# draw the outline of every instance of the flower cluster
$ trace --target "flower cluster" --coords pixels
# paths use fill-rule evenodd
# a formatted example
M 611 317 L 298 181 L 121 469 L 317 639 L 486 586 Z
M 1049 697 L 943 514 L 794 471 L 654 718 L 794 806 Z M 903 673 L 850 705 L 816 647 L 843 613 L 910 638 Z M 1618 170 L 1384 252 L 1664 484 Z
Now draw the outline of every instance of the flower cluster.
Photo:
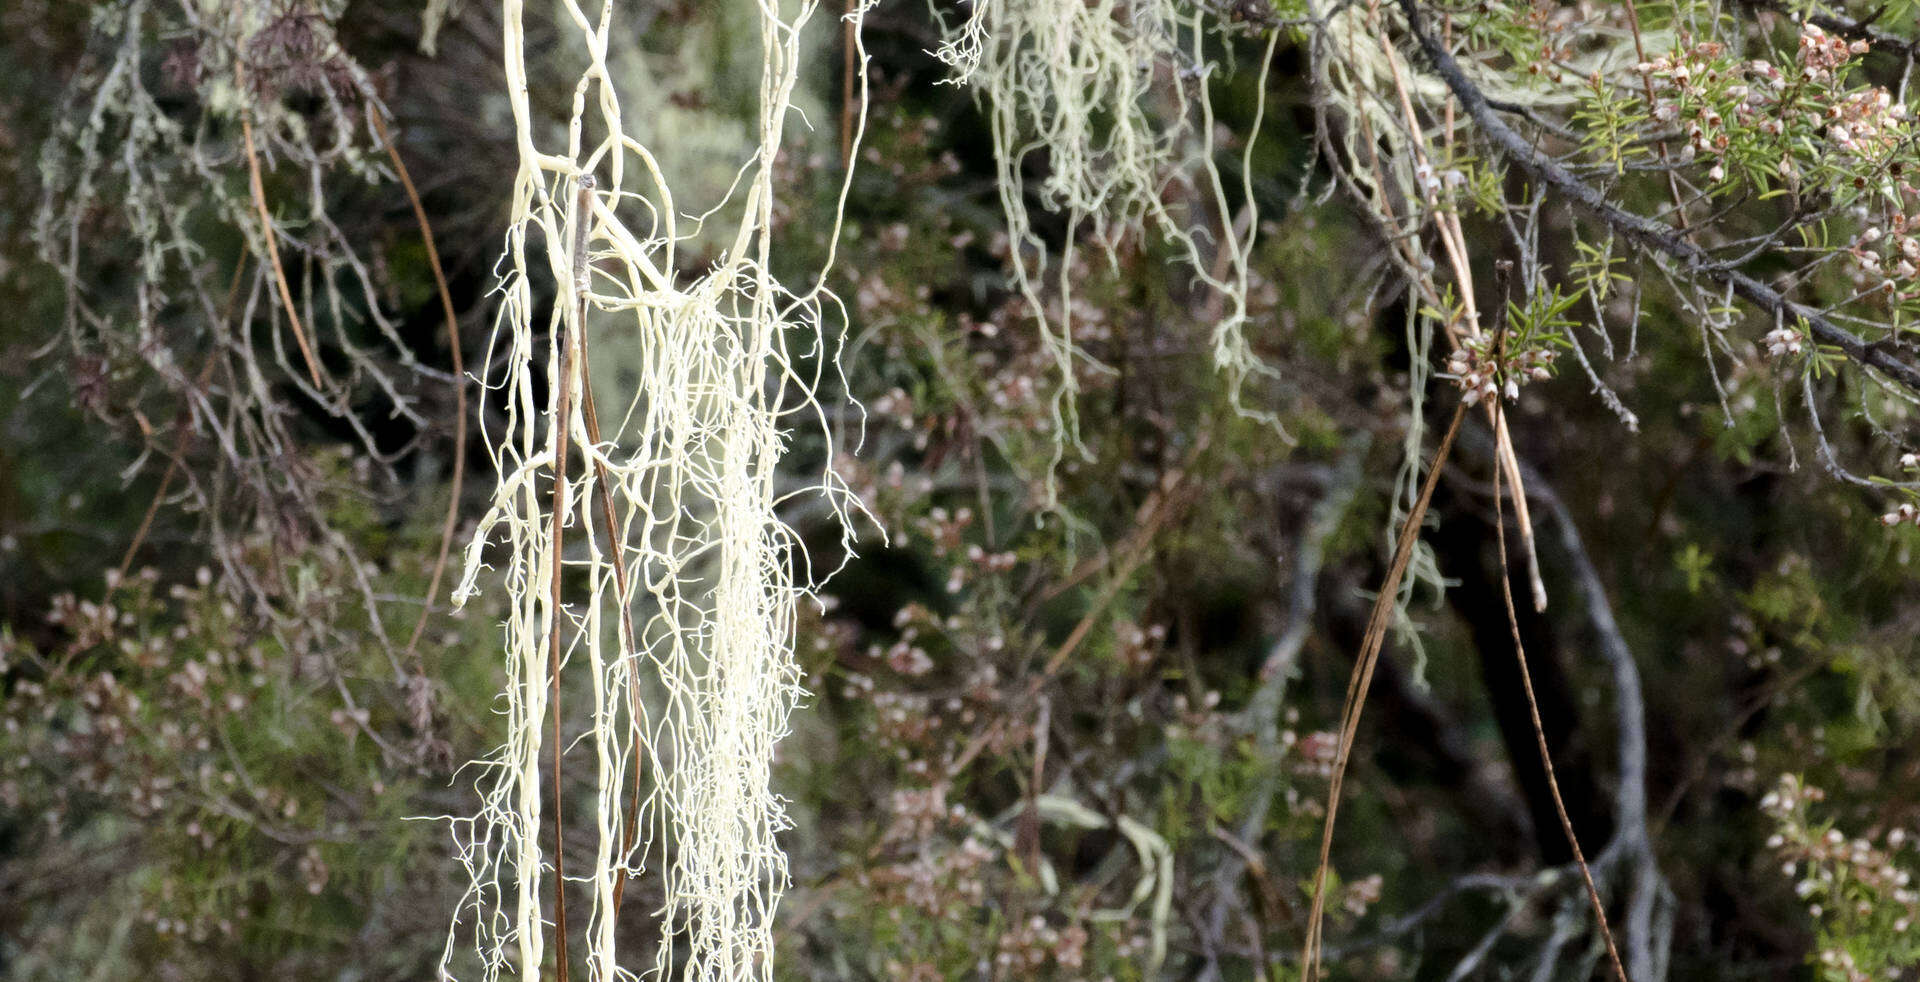
M 1414 168 L 1415 180 L 1430 202 L 1437 202 L 1447 193 L 1459 188 L 1466 183 L 1466 176 L 1462 170 L 1455 168 L 1439 170 L 1429 163 L 1423 161 Z
M 1551 378 L 1551 368 L 1558 355 L 1552 348 L 1529 348 L 1498 357 L 1489 349 L 1490 341 L 1484 337 L 1469 339 L 1449 356 L 1447 373 L 1463 391 L 1463 401 L 1470 405 L 1502 395 L 1510 401 L 1518 398 L 1521 384 Z
M 1834 982 L 1860 982 L 1899 977 L 1897 969 L 1920 961 L 1920 938 L 1911 930 L 1920 914 L 1920 894 L 1901 858 L 1905 852 L 1910 863 L 1913 839 L 1907 830 L 1897 826 L 1877 835 L 1850 837 L 1828 823 L 1815 820 L 1810 811 L 1826 797 L 1822 790 L 1789 773 L 1761 800 L 1761 808 L 1777 825 L 1766 845 L 1779 857 L 1782 874 L 1795 880 L 1794 890 L 1819 928 L 1819 949 L 1816 960 L 1823 977 Z
M 1795 328 L 1787 327 L 1778 327 L 1768 332 L 1762 339 L 1768 355 L 1775 358 L 1801 354 L 1804 350 L 1805 336 L 1803 332 Z
M 1866 53 L 1869 47 L 1864 40 L 1849 42 L 1843 38 L 1828 34 L 1816 24 L 1810 21 L 1803 24 L 1798 42 L 1797 60 L 1802 78 L 1809 82 L 1830 82 L 1834 77 L 1834 73 L 1854 56 Z
M 1079 968 L 1084 964 L 1088 932 L 1077 923 L 1063 929 L 1054 929 L 1043 917 L 1035 916 L 1012 926 L 1000 936 L 994 963 L 1002 977 L 1030 978 L 1045 967 L 1050 960 L 1068 972 Z
M 1115 652 L 1117 660 L 1128 669 L 1137 670 L 1146 668 L 1157 659 L 1166 642 L 1167 630 L 1164 624 L 1156 624 L 1145 627 L 1128 620 L 1115 626 Z
M 1303 774 L 1324 779 L 1331 778 L 1334 765 L 1338 757 L 1339 733 L 1332 731 L 1315 731 L 1297 740 L 1300 759 L 1297 769 Z M 1294 731 L 1288 730 L 1286 736 L 1292 736 Z
M 1739 75 L 1741 69 L 1724 60 L 1724 46 L 1714 41 L 1679 46 L 1670 54 L 1635 66 L 1636 71 L 1647 78 L 1657 98 L 1650 110 L 1655 121 L 1672 125 L 1686 119 L 1687 142 L 1681 161 L 1690 161 L 1697 156 L 1724 153 L 1731 143 L 1723 115 L 1706 96 L 1713 85 Z M 1741 85 L 1725 93 L 1738 99 L 1764 101 L 1763 89 Z M 1777 85 L 1779 74 L 1769 63 L 1755 61 L 1752 66 L 1760 79 Z
M 1916 494 L 1910 489 L 1906 489 L 1910 500 L 1900 504 L 1879 517 L 1880 523 L 1890 528 L 1904 524 L 1920 525 L 1920 498 L 1920 494 Z M 1908 452 L 1902 454 L 1899 460 L 1900 467 L 1911 474 L 1920 475 L 1920 453 Z
M 1355 918 L 1364 917 L 1373 904 L 1379 901 L 1383 893 L 1384 877 L 1380 874 L 1376 873 L 1345 885 L 1342 892 L 1341 905 L 1346 912 Z
M 882 840 L 889 843 L 914 843 L 929 840 L 949 825 L 963 822 L 969 817 L 963 805 L 947 803 L 947 788 L 943 783 L 921 788 L 904 788 L 893 790 L 887 803 L 891 819 Z
M 1845 89 L 1841 77 L 1852 61 L 1867 50 L 1865 44 L 1828 35 L 1815 25 L 1805 24 L 1800 36 L 1796 61 L 1790 73 L 1765 59 L 1738 61 L 1719 42 L 1682 43 L 1670 54 L 1635 66 L 1655 93 L 1649 115 L 1658 124 L 1683 127 L 1686 139 L 1677 162 L 1706 161 L 1708 180 L 1717 184 L 1726 180 L 1731 166 L 1756 175 L 1776 175 L 1789 181 L 1815 178 L 1860 192 L 1897 193 L 1906 188 L 1888 159 L 1905 143 L 1907 112 L 1884 88 Z
M 985 900 L 987 867 L 1000 855 L 998 849 L 970 835 L 958 846 L 926 845 L 909 860 L 884 866 L 873 875 L 873 883 L 884 899 L 897 902 L 936 919 L 958 920 L 966 910 L 978 908 Z
M 989 552 L 977 543 L 968 541 L 966 533 L 975 520 L 972 508 L 962 507 L 950 513 L 946 508 L 935 506 L 918 523 L 918 530 L 931 541 L 935 556 L 953 561 L 945 587 L 948 593 L 959 593 L 973 577 L 983 573 L 992 574 L 1003 573 L 1013 568 L 1016 558 L 1012 552 Z
M 1891 94 L 1884 88 L 1875 87 L 1845 93 L 1825 110 L 1826 134 L 1834 147 L 1845 153 L 1868 158 L 1880 156 L 1894 149 L 1904 141 L 1908 113 L 1904 104 L 1894 103 Z

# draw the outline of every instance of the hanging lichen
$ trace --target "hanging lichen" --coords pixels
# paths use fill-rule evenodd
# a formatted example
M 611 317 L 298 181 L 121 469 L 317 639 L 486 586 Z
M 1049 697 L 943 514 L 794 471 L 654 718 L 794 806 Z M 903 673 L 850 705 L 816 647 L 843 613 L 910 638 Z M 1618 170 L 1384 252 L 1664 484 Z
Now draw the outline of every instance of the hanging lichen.
M 792 653 L 795 605 L 811 588 L 792 571 L 809 569 L 800 543 L 778 515 L 777 470 L 794 426 L 827 427 L 807 364 L 831 366 L 828 323 L 839 307 L 822 286 L 790 291 L 771 272 L 776 175 L 814 2 L 756 4 L 763 52 L 756 148 L 730 200 L 687 222 L 656 159 L 625 118 L 608 42 L 621 25 L 611 1 L 592 19 L 568 1 L 574 50 L 587 62 L 575 85 L 564 151 L 541 149 L 542 126 L 529 99 L 522 2 L 504 0 L 505 68 L 519 151 L 490 395 L 507 426 L 490 438 L 500 486 L 470 545 L 457 600 L 470 597 L 498 539 L 511 615 L 506 625 L 507 740 L 482 776 L 483 810 L 455 825 L 473 885 L 447 945 L 450 964 L 459 934 L 470 932 L 490 980 L 512 965 L 523 978 L 539 978 L 550 949 L 565 966 L 569 928 L 562 899 L 546 929 L 542 907 L 553 893 L 588 896 L 585 963 L 596 980 L 632 974 L 615 958 L 615 921 L 628 877 L 648 876 L 649 911 L 661 930 L 648 975 L 689 979 L 770 979 L 773 910 L 788 880 L 776 835 L 787 822 L 769 781 L 774 746 L 802 689 Z M 575 745 L 591 748 L 595 811 L 571 822 L 590 826 L 595 846 L 585 870 L 568 873 L 564 854 L 542 846 L 560 825 L 562 750 Z M 587 338 L 613 339 L 635 380 L 632 390 L 595 405 Z M 829 470 L 806 485 L 843 521 L 854 500 Z M 682 243 L 720 243 L 719 257 L 694 276 L 682 274 Z M 563 679 L 587 676 L 588 705 L 559 704 Z M 550 283 L 557 299 L 548 310 L 539 289 Z M 549 865 L 561 883 L 543 888 Z
M 1218 309 L 1211 312 L 1213 357 L 1237 409 L 1246 378 L 1267 371 L 1246 338 L 1249 265 L 1259 221 L 1250 179 L 1253 138 L 1264 112 L 1264 79 L 1272 38 L 1260 66 L 1259 109 L 1243 145 L 1237 210 L 1215 158 L 1219 148 L 1208 82 L 1217 67 L 1206 49 L 1211 26 L 1205 4 L 1182 5 L 1167 0 L 976 0 L 968 18 L 951 28 L 937 55 L 953 69 L 953 80 L 975 88 L 989 121 L 998 172 L 998 189 L 1008 228 L 1011 271 L 1062 377 L 1053 402 L 1057 463 L 1070 445 L 1080 450 L 1074 398 L 1080 369 L 1099 366 L 1074 342 L 1074 259 L 1083 233 L 1113 263 L 1120 243 L 1136 232 L 1161 237 L 1190 270 L 1198 285 L 1218 294 Z M 1067 218 L 1067 231 L 1054 251 L 1036 230 L 1027 207 L 1030 192 L 1044 207 Z M 1045 174 L 1029 188 L 1029 169 Z M 1044 296 L 1051 267 L 1053 297 Z

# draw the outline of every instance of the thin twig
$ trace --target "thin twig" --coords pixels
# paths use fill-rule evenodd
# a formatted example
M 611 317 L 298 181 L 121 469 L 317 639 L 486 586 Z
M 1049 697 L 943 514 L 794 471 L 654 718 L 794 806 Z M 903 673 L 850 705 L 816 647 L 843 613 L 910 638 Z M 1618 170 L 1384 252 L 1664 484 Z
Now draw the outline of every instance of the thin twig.
M 1507 554 L 1501 466 L 1493 469 L 1493 493 L 1496 515 L 1495 527 L 1500 567 L 1501 591 L 1532 724 L 1552 801 L 1574 858 L 1583 877 L 1584 886 L 1615 974 L 1620 982 L 1630 982 L 1619 955 L 1601 897 L 1572 825 L 1561 794 L 1533 688 L 1515 607 Z M 1494 401 L 1498 407 L 1503 401 L 1496 395 Z
M 276 243 L 274 224 L 267 206 L 263 182 L 250 119 L 250 113 L 242 111 L 241 118 L 244 148 L 249 168 L 251 196 L 261 223 L 266 249 L 281 301 L 314 386 L 319 389 L 323 384 L 314 352 L 300 321 Z M 240 65 L 235 63 L 235 83 L 243 92 L 245 88 L 244 75 Z
M 579 354 L 584 420 L 588 436 L 595 448 L 591 456 L 596 475 L 596 490 L 603 521 L 607 528 L 620 607 L 621 659 L 638 658 L 637 642 L 631 616 L 624 538 L 618 525 L 609 487 L 610 475 L 598 451 L 602 440 L 589 370 L 587 338 L 583 329 L 579 341 Z M 630 803 L 625 817 L 621 849 L 623 865 L 635 842 L 642 775 L 639 762 L 645 749 L 639 722 L 642 710 L 638 685 L 630 683 L 628 687 L 634 730 L 630 755 L 635 773 Z M 625 868 L 615 881 L 612 903 L 613 917 L 618 917 L 628 876 Z
M 577 317 L 563 320 L 563 335 L 557 351 L 557 390 L 553 419 L 554 481 L 552 498 L 549 667 L 553 746 L 553 779 L 556 961 L 558 982 L 567 982 L 569 977 L 568 936 L 565 895 L 562 759 L 563 751 L 561 709 L 562 610 L 563 530 L 568 491 L 567 465 L 573 397 L 574 347 L 583 331 L 587 300 L 583 285 L 586 275 L 585 242 L 594 178 L 585 174 L 578 177 L 573 234 L 574 293 L 578 298 Z
M 392 161 L 417 221 L 443 309 L 453 369 L 456 406 L 454 453 L 450 497 L 437 556 L 426 592 L 426 601 L 405 650 L 406 657 L 412 658 L 433 609 L 433 599 L 438 595 L 456 526 L 463 485 L 467 436 L 467 404 L 463 358 L 458 322 L 431 225 L 416 187 L 382 116 L 377 110 L 370 113 L 375 128 Z
M 1311 911 L 1302 956 L 1303 978 L 1310 982 L 1319 975 L 1326 880 L 1330 870 L 1330 854 L 1341 791 L 1361 713 L 1390 621 L 1395 597 L 1410 560 L 1426 512 L 1468 407 L 1463 401 L 1457 407 L 1439 445 L 1422 488 L 1403 525 L 1390 566 L 1373 605 L 1343 707 L 1341 729 L 1332 773 L 1318 862 L 1313 878 Z
M 124 554 L 118 569 L 118 582 L 125 583 L 135 557 L 147 536 L 174 479 L 182 467 L 187 443 L 191 433 L 192 401 L 190 396 L 184 402 L 176 417 L 175 447 L 157 489 Z M 231 321 L 237 303 L 238 289 L 245 266 L 244 252 L 236 264 L 222 316 L 224 320 Z M 217 364 L 220 347 L 216 338 L 194 383 L 193 393 L 204 391 Z

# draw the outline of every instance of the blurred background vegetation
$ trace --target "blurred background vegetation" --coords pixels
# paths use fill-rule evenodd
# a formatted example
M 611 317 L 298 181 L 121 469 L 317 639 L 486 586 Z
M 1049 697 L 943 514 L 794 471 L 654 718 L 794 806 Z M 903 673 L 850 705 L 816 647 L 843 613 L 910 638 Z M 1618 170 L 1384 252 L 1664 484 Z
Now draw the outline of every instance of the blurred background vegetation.
M 473 761 L 496 742 L 497 610 L 447 611 L 444 582 L 417 645 L 407 644 L 439 550 L 455 440 L 450 358 L 435 285 L 408 201 L 370 130 L 330 149 L 328 100 L 381 99 L 439 241 L 469 369 L 487 356 L 493 276 L 514 160 L 491 4 L 261 2 L 273 24 L 307 24 L 361 73 L 215 91 L 194 73 L 215 4 L 8 0 L 0 15 L 0 459 L 0 976 L 15 979 L 432 979 L 461 886 L 443 817 L 472 811 Z M 834 285 L 850 309 L 843 358 L 854 446 L 796 446 L 797 465 L 835 458 L 874 514 L 855 556 L 800 627 L 809 692 L 774 779 L 795 817 L 777 976 L 794 979 L 1245 979 L 1286 977 L 1298 956 L 1343 691 L 1389 552 L 1389 514 L 1408 424 L 1409 303 L 1366 217 L 1327 185 L 1299 41 L 1279 43 L 1251 178 L 1262 214 L 1250 337 L 1277 373 L 1247 393 L 1280 427 L 1236 415 L 1209 364 L 1210 306 L 1151 240 L 1085 265 L 1077 285 L 1080 341 L 1106 367 L 1080 376 L 1083 457 L 1069 456 L 1046 503 L 1053 369 L 1010 282 L 990 145 L 979 110 L 930 55 L 939 27 L 922 3 L 900 0 L 868 18 L 874 98 Z M 1684 310 L 1649 295 L 1636 351 L 1605 368 L 1639 420 L 1631 430 L 1573 374 L 1529 386 L 1508 412 L 1534 497 L 1550 608 L 1519 617 L 1567 810 L 1621 925 L 1646 903 L 1641 939 L 1670 978 L 1787 978 L 1828 971 L 1814 953 L 1853 945 L 1912 977 L 1906 884 L 1844 871 L 1825 903 L 1795 888 L 1812 864 L 1915 868 L 1909 832 L 1920 819 L 1920 603 L 1913 582 L 1916 530 L 1875 524 L 1882 502 L 1816 467 L 1756 356 L 1734 363 L 1723 408 Z M 1445 592 L 1421 586 L 1388 644 L 1360 734 L 1334 854 L 1328 965 L 1339 978 L 1582 977 L 1603 969 L 1533 743 L 1500 596 L 1489 437 L 1472 416 L 1436 498 L 1428 538 Z M 723 192 L 748 143 L 759 67 L 736 5 L 641 0 L 620 63 L 654 98 L 638 123 L 690 201 Z M 158 199 L 179 225 L 162 258 L 179 288 L 151 305 L 141 283 L 151 255 L 129 182 L 167 140 L 109 128 L 91 197 L 47 238 L 48 199 L 72 200 L 73 140 L 91 128 L 89 96 L 117 66 L 132 73 L 196 155 Z M 266 196 L 287 223 L 334 388 L 315 394 L 290 356 L 252 380 L 234 351 L 279 341 L 271 281 L 236 231 L 252 206 L 237 122 L 261 119 Z M 822 28 L 781 218 L 782 264 L 816 265 L 839 181 L 840 38 Z M 1212 80 L 1220 122 L 1242 140 L 1253 117 L 1254 72 Z M 489 489 L 476 426 L 459 511 L 463 533 Z M 839 546 L 823 515 L 795 512 L 826 564 Z M 642 949 L 652 906 L 639 882 L 624 927 Z M 313 278 L 335 278 L 359 308 L 330 314 Z M 1644 806 L 1622 806 L 1624 764 L 1643 769 Z M 596 339 L 600 373 L 618 379 L 620 338 Z M 1262 56 L 1257 38 L 1217 41 L 1243 68 Z M 1828 422 L 1836 445 L 1864 445 L 1865 427 Z M 354 261 L 319 230 L 316 193 Z M 1829 829 L 1862 849 L 1825 849 Z

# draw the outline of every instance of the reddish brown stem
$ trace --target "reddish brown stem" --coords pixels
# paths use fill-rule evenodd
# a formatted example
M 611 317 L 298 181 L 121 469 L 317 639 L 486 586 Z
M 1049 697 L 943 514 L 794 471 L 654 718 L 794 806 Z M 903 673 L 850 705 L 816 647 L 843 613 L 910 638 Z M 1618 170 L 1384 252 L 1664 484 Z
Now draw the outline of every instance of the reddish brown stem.
M 628 580 L 624 552 L 624 539 L 617 522 L 610 491 L 610 477 L 605 465 L 596 454 L 593 459 L 597 482 L 597 498 L 609 540 L 620 607 L 621 655 L 623 659 L 637 657 L 637 645 L 629 607 Z M 642 710 L 637 684 L 629 684 L 630 710 L 635 729 L 630 756 L 635 771 L 630 803 L 625 816 L 621 849 L 622 860 L 631 852 L 635 840 L 642 777 L 640 763 L 644 748 L 639 728 Z M 588 437 L 597 449 L 602 440 L 590 378 L 587 342 L 583 332 L 579 351 L 583 412 Z M 613 915 L 618 918 L 628 877 L 623 872 L 615 881 L 612 903 Z
M 243 112 L 241 118 L 244 148 L 249 168 L 251 196 L 261 223 L 264 242 L 280 299 L 313 384 L 317 389 L 323 386 L 315 354 L 300 321 L 278 250 L 272 218 L 267 206 L 262 176 L 249 115 Z M 237 63 L 234 68 L 236 85 L 245 91 L 244 74 Z
M 458 322 L 431 225 L 415 185 L 383 118 L 376 111 L 370 114 L 380 140 L 384 144 L 407 196 L 419 227 L 443 310 L 453 370 L 456 408 L 454 450 L 450 499 L 443 526 L 441 539 L 422 610 L 406 647 L 407 657 L 412 657 L 430 616 L 444 574 L 457 521 L 463 485 L 467 436 L 467 404 L 463 358 Z
M 549 666 L 553 748 L 552 777 L 554 823 L 555 917 L 557 979 L 562 982 L 569 979 L 568 936 L 565 893 L 564 850 L 561 691 L 562 629 L 562 591 L 564 515 L 568 496 L 567 462 L 570 451 L 574 349 L 584 326 L 585 228 L 594 181 L 590 175 L 583 175 L 577 180 L 572 258 L 575 272 L 574 292 L 579 298 L 576 318 L 564 319 L 556 361 L 556 402 L 552 417 L 554 456 L 554 482 L 552 499 Z

